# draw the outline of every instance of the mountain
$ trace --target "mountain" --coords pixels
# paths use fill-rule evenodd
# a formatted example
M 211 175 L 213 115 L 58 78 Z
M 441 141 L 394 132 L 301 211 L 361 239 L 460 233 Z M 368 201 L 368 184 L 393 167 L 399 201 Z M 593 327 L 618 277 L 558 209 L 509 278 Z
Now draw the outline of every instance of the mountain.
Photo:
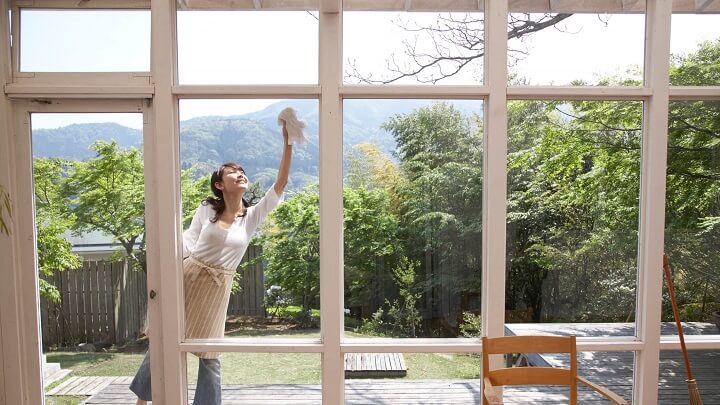
M 54 129 L 37 129 L 32 132 L 32 141 L 33 157 L 57 157 L 75 160 L 84 160 L 92 157 L 96 154 L 88 147 L 94 142 L 99 140 L 108 141 L 114 139 L 125 148 L 142 146 L 142 131 L 138 129 L 133 129 L 114 123 L 91 123 L 87 124 L 76 124 Z
M 195 167 L 197 177 L 214 171 L 221 163 L 235 161 L 242 165 L 251 177 L 251 181 L 258 181 L 267 188 L 274 179 L 281 155 L 281 137 L 276 118 L 282 109 L 289 106 L 295 108 L 299 118 L 307 122 L 306 133 L 309 143 L 294 148 L 293 167 L 289 188 L 296 189 L 318 181 L 319 165 L 318 112 L 319 100 L 286 100 L 271 105 L 260 111 L 234 116 L 212 116 L 198 117 L 180 122 L 180 155 L 182 168 Z M 119 146 L 126 147 L 142 147 L 142 131 L 111 123 L 94 123 L 90 124 L 75 124 L 55 129 L 41 129 L 33 131 L 33 154 L 37 157 L 59 157 L 75 160 L 85 160 L 95 155 L 89 148 L 93 141 L 117 139 Z M 353 145 L 360 143 L 374 143 L 390 155 L 395 149 L 394 139 L 380 126 L 392 116 L 409 113 L 422 106 L 431 104 L 432 100 L 345 100 L 343 108 L 343 139 L 346 150 Z M 481 104 L 476 101 L 454 101 L 454 105 L 464 113 L 481 111 Z

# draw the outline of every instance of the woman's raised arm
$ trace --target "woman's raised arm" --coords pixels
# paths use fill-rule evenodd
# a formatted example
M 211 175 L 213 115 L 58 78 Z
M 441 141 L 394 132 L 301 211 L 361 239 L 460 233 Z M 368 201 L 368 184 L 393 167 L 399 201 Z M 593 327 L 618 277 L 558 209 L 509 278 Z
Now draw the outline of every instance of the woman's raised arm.
M 281 195 L 288 182 L 289 171 L 291 163 L 292 157 L 292 146 L 288 142 L 288 132 L 285 125 L 282 126 L 283 138 L 283 152 L 276 180 L 274 185 L 274 189 L 277 195 Z

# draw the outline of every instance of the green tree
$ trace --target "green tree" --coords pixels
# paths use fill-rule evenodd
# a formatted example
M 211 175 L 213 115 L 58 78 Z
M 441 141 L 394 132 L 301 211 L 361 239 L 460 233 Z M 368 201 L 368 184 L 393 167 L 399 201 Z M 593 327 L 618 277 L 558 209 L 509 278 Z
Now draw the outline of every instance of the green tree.
M 70 230 L 74 224 L 75 216 L 67 211 L 67 202 L 61 196 L 61 187 L 68 168 L 68 162 L 61 159 L 51 159 L 35 158 L 34 163 L 34 179 L 36 234 L 38 261 L 40 296 L 52 302 L 59 302 L 60 294 L 55 285 L 47 281 L 56 272 L 81 267 L 81 258 L 72 252 L 72 245 L 64 238 L 64 234 Z
M 665 247 L 675 274 L 675 286 L 683 319 L 704 321 L 710 317 L 710 312 L 720 310 L 720 244 L 720 119 L 720 102 L 713 100 L 696 101 L 672 101 L 669 106 Z M 720 77 L 720 39 L 701 43 L 696 51 L 684 57 L 674 56 L 671 61 L 670 81 L 673 85 L 690 86 L 717 83 Z M 662 313 L 671 320 L 669 302 Z
M 139 149 L 131 148 L 123 151 L 115 141 L 109 142 L 97 141 L 91 147 L 96 153 L 96 157 L 86 161 L 76 161 L 72 163 L 72 169 L 64 185 L 64 196 L 69 200 L 69 210 L 76 218 L 74 230 L 79 233 L 94 231 L 101 231 L 111 236 L 121 244 L 125 254 L 132 264 L 145 270 L 144 249 L 144 233 L 145 229 L 144 210 L 144 187 L 143 160 Z
M 273 212 L 263 228 L 261 239 L 266 266 L 266 284 L 280 286 L 290 294 L 294 302 L 303 306 L 305 311 L 319 304 L 319 226 L 318 205 L 319 199 L 316 188 L 309 188 L 295 194 Z M 396 248 L 396 238 L 397 220 L 388 209 L 389 203 L 387 192 L 381 189 L 369 190 L 362 188 L 355 190 L 348 187 L 343 190 L 345 231 L 344 235 L 346 299 L 349 305 L 358 305 L 366 308 L 373 292 L 373 286 L 379 283 L 378 267 L 391 260 Z
M 198 169 L 191 167 L 181 172 L 182 221 L 184 229 L 189 227 L 195 212 L 201 202 L 211 194 L 210 185 L 210 174 L 205 175 L 193 180 L 193 175 Z
M 97 141 L 91 147 L 96 153 L 96 157 L 90 160 L 73 162 L 62 191 L 63 197 L 67 199 L 69 212 L 76 218 L 73 230 L 78 233 L 93 231 L 100 231 L 111 236 L 122 245 L 124 256 L 135 266 L 146 271 L 145 254 L 145 194 L 143 159 L 140 150 L 135 148 L 121 149 L 115 141 L 109 142 Z M 189 223 L 195 210 L 202 199 L 209 195 L 209 175 L 193 181 L 191 174 L 195 169 L 191 167 L 181 172 L 181 182 L 183 223 Z
M 543 206 L 546 194 L 552 190 L 535 176 L 541 155 L 537 151 L 544 132 L 547 119 L 547 111 L 543 102 L 527 101 L 516 101 L 508 104 L 508 157 L 507 252 L 506 309 L 519 312 L 521 306 L 528 307 L 536 320 L 539 318 L 543 295 L 542 286 L 549 273 L 549 265 L 543 257 L 545 242 L 542 237 L 546 223 L 554 223 L 555 212 L 551 208 Z
M 72 161 L 67 177 L 63 183 L 61 197 L 67 200 L 67 212 L 76 218 L 72 228 L 75 233 L 99 231 L 111 236 L 122 245 L 122 256 L 126 265 L 114 281 L 116 298 L 116 322 L 121 323 L 126 315 L 122 312 L 120 295 L 124 290 L 128 271 L 133 268 L 147 272 L 145 244 L 145 208 L 143 159 L 140 150 L 135 148 L 121 149 L 115 141 L 110 142 L 98 141 L 91 145 L 97 156 L 87 161 Z M 188 168 L 181 176 L 181 188 L 183 192 L 183 216 L 186 220 L 197 206 L 203 195 L 200 186 L 202 179 L 196 182 L 191 182 Z
M 267 263 L 265 276 L 266 284 L 280 286 L 287 291 L 294 303 L 300 304 L 305 312 L 319 304 L 319 218 L 318 207 L 319 197 L 316 189 L 308 188 L 295 194 L 272 212 L 262 228 L 261 242 L 263 249 L 263 257 Z
M 406 337 L 417 337 L 417 330 L 421 324 L 422 316 L 417 307 L 417 303 L 423 294 L 421 284 L 416 281 L 416 274 L 417 270 L 420 266 L 420 262 L 416 261 L 412 261 L 405 257 L 402 257 L 392 271 L 394 280 L 398 287 L 399 291 L 399 299 L 394 300 L 389 306 L 387 314 L 393 327 L 392 335 Z
M 371 314 L 384 299 L 384 288 L 390 281 L 386 269 L 393 267 L 398 253 L 402 253 L 402 247 L 398 242 L 398 217 L 391 211 L 389 193 L 383 189 L 369 189 L 362 187 L 355 189 L 346 187 L 343 194 L 344 198 L 344 254 L 345 276 L 345 301 L 347 306 L 362 308 L 361 314 Z
M 508 309 L 516 310 L 525 305 L 531 310 L 533 320 L 610 320 L 632 311 L 637 238 L 640 148 L 640 120 L 641 104 L 636 102 L 543 102 L 526 101 L 514 103 L 510 108 L 508 204 Z M 617 304 L 607 310 L 602 308 L 605 293 L 612 289 L 623 293 L 612 297 Z M 632 288 L 618 290 L 622 285 Z
M 381 188 L 390 191 L 395 187 L 400 180 L 401 175 L 397 166 L 389 156 L 383 153 L 377 145 L 368 143 L 364 143 L 354 145 L 346 157 L 347 163 L 347 172 L 345 180 L 345 185 L 353 189 L 357 189 L 361 188 L 372 189 Z
M 395 116 L 384 125 L 396 141 L 402 179 L 395 188 L 399 203 L 400 238 L 404 243 L 408 257 L 413 261 L 420 261 L 422 265 L 420 280 L 424 285 L 424 293 L 430 297 L 439 297 L 450 302 L 450 324 L 457 323 L 463 311 L 479 308 L 481 277 L 482 183 L 482 128 L 478 117 L 467 117 L 448 103 L 437 103 L 427 107 L 420 108 L 409 114 Z

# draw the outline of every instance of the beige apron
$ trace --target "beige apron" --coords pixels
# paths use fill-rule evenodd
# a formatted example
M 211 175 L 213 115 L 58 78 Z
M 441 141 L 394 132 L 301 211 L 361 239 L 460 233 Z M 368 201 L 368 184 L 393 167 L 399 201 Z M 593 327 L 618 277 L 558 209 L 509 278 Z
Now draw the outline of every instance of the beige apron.
M 214 339 L 223 338 L 227 313 L 233 278 L 235 270 L 204 263 L 193 257 L 188 257 L 183 261 L 185 317 L 185 338 L 190 339 Z M 218 358 L 221 353 L 211 352 L 192 352 L 200 358 Z

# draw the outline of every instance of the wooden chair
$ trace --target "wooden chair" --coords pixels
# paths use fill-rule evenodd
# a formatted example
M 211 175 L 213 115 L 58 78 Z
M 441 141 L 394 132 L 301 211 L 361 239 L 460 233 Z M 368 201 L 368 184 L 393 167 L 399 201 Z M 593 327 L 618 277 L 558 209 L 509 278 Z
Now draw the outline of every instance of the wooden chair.
M 482 337 L 482 365 L 483 369 L 482 400 L 483 405 L 492 405 L 503 404 L 501 394 L 494 388 L 498 386 L 517 385 L 568 385 L 570 390 L 570 405 L 577 404 L 577 382 L 582 383 L 616 404 L 629 404 L 626 400 L 609 390 L 592 383 L 586 379 L 577 375 L 576 351 L 576 341 L 575 336 L 511 336 L 494 338 Z M 493 370 L 489 370 L 489 354 L 510 354 L 512 353 L 568 353 L 570 357 L 570 368 L 538 367 L 524 367 L 504 368 Z

